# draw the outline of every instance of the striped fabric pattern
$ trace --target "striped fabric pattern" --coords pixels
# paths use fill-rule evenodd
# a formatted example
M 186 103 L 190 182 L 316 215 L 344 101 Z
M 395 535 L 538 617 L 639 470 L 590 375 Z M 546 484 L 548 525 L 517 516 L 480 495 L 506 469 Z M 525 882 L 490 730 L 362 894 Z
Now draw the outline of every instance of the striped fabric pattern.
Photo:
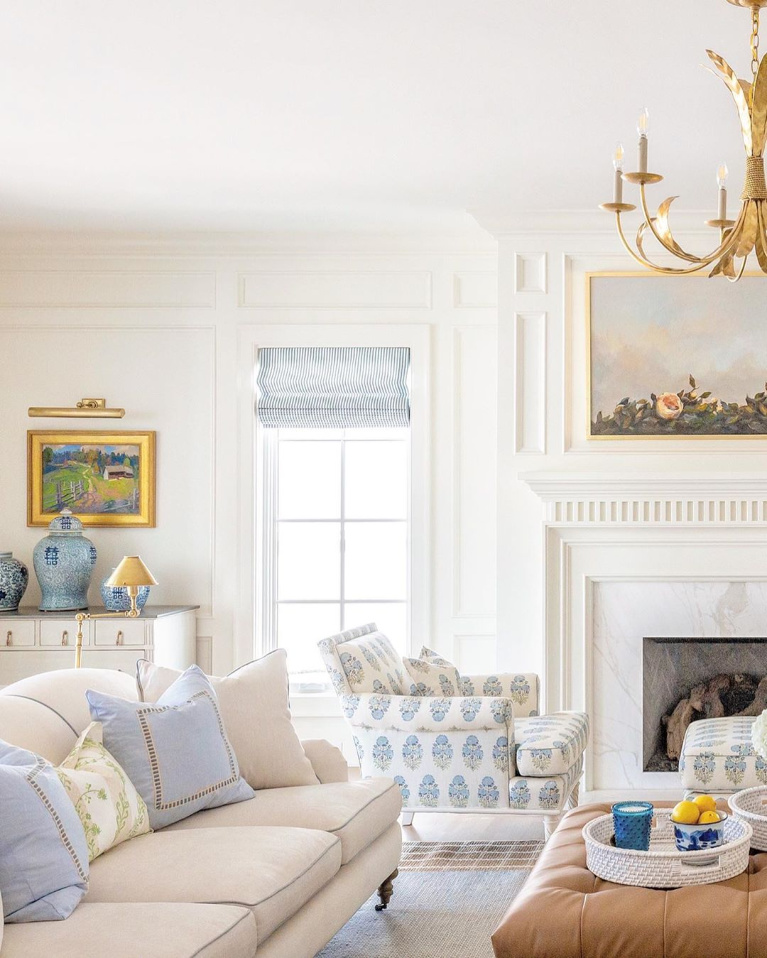
M 264 427 L 400 427 L 409 425 L 410 405 L 407 381 L 411 350 L 398 347 L 280 347 L 260 349 L 257 382 L 259 394 L 257 409 L 259 421 Z

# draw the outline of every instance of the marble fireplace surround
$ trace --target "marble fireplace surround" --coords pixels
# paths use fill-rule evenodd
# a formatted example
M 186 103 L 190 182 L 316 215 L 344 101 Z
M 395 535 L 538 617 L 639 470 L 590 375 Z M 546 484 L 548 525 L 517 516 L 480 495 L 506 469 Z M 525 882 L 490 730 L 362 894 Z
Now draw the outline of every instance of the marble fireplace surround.
M 643 642 L 645 637 L 762 637 L 767 635 L 767 480 L 760 476 L 708 479 L 690 476 L 593 476 L 537 473 L 522 477 L 542 500 L 541 516 L 544 546 L 544 702 L 547 709 L 584 709 L 592 718 L 592 741 L 586 756 L 586 790 L 607 795 L 629 792 L 637 797 L 670 797 L 680 792 L 677 773 L 644 771 L 643 736 Z

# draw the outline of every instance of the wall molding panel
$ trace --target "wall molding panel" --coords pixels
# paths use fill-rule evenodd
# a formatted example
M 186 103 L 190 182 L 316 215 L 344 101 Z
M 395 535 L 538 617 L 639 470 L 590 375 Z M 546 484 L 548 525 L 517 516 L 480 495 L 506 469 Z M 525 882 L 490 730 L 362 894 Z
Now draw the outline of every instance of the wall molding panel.
M 543 312 L 517 312 L 514 317 L 514 362 L 516 393 L 516 404 L 514 424 L 514 452 L 519 455 L 546 455 L 547 415 L 547 314 Z
M 214 272 L 186 272 L 114 270 L 106 271 L 58 269 L 44 269 L 14 270 L 0 269 L 0 307 L 91 308 L 199 308 L 214 309 L 216 301 L 216 278 Z
M 453 279 L 454 307 L 459 308 L 495 308 L 497 304 L 497 272 L 493 271 L 455 273 Z
M 265 271 L 244 273 L 239 276 L 239 306 L 250 308 L 359 309 L 430 309 L 432 304 L 432 277 L 429 271 L 332 271 L 303 270 L 291 272 Z
M 547 267 L 548 259 L 546 252 L 539 253 L 518 253 L 515 257 L 514 280 L 514 289 L 517 294 L 526 293 L 533 293 L 546 294 L 548 290 L 548 271 Z

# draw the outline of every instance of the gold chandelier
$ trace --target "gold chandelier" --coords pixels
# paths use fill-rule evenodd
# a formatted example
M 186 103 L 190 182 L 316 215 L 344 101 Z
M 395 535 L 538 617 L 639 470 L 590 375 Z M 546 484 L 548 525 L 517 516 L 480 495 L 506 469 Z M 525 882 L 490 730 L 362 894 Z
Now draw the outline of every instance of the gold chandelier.
M 719 203 L 717 218 L 706 221 L 706 225 L 719 230 L 719 245 L 706 256 L 697 256 L 686 251 L 674 239 L 669 223 L 669 212 L 675 197 L 669 197 L 661 203 L 654 217 L 650 213 L 646 197 L 646 186 L 662 182 L 661 174 L 647 172 L 648 142 L 648 113 L 646 108 L 640 116 L 637 128 L 639 136 L 638 172 L 623 172 L 623 147 L 617 145 L 613 160 L 615 172 L 613 202 L 600 205 L 601 209 L 615 213 L 618 234 L 626 250 L 642 266 L 662 273 L 684 275 L 698 272 L 712 266 L 709 276 L 723 275 L 735 283 L 743 276 L 750 253 L 755 252 L 761 271 L 767 274 L 767 184 L 765 180 L 764 153 L 767 136 L 767 55 L 759 61 L 759 9 L 767 4 L 767 0 L 727 0 L 733 5 L 750 8 L 752 20 L 751 43 L 751 81 L 740 79 L 724 59 L 710 49 L 706 51 L 715 68 L 715 74 L 720 76 L 733 96 L 739 115 L 746 155 L 746 179 L 741 197 L 742 203 L 737 219 L 727 219 L 726 165 L 722 164 L 717 172 Z M 623 202 L 623 181 L 639 186 L 642 220 L 633 245 L 627 240 L 620 215 L 637 209 L 635 205 Z M 669 267 L 653 263 L 645 253 L 643 241 L 650 233 L 668 253 L 690 265 L 678 267 Z

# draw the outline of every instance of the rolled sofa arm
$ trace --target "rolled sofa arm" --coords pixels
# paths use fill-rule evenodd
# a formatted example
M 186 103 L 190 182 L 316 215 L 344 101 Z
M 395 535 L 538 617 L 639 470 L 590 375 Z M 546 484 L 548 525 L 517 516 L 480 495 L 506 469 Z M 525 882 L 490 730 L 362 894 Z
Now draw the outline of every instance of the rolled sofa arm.
M 538 715 L 540 710 L 539 699 L 539 676 L 534 673 L 495 673 L 491 674 L 461 675 L 461 692 L 467 696 L 483 696 L 508 698 L 512 700 L 514 716 L 520 718 Z
M 341 750 L 326 740 L 302 740 L 301 744 L 306 755 L 309 760 L 318 779 L 323 784 L 348 781 L 348 764 Z
M 452 697 L 400 696 L 374 693 L 370 694 L 347 694 L 340 697 L 343 713 L 352 726 L 368 729 L 384 729 L 411 732 L 433 732 L 489 730 L 506 729 L 510 741 L 513 737 L 513 704 L 510 699 L 497 697 Z

